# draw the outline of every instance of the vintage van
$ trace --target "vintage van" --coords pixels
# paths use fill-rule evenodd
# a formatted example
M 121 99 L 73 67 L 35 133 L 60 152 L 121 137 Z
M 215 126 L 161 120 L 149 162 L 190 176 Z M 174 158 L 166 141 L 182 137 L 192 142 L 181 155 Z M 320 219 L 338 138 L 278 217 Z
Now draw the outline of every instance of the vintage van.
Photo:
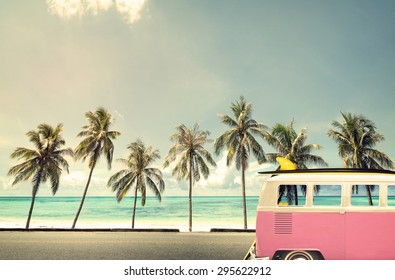
M 283 260 L 294 260 L 301 259 L 308 260 L 323 259 L 340 260 L 344 259 L 359 260 L 383 260 L 388 259 L 395 260 L 395 172 L 386 170 L 334 169 L 311 169 L 307 170 L 281 170 L 270 172 L 260 172 L 268 177 L 265 181 L 261 191 L 257 209 L 256 226 L 256 241 L 248 254 L 249 258 Z

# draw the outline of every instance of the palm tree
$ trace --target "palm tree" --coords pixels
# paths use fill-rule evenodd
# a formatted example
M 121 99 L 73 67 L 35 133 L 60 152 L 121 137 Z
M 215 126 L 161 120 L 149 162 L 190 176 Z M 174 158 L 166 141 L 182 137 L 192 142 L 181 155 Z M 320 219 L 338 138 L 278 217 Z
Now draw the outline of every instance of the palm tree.
M 84 138 L 75 149 L 75 155 L 76 159 L 82 159 L 83 161 L 88 158 L 88 165 L 90 169 L 89 175 L 80 205 L 75 217 L 72 227 L 74 229 L 83 206 L 91 179 L 93 171 L 101 155 L 105 155 L 108 165 L 108 169 L 111 169 L 111 165 L 113 156 L 114 146 L 111 140 L 113 140 L 121 134 L 116 131 L 111 131 L 109 130 L 113 122 L 111 114 L 103 108 L 99 108 L 94 112 L 90 111 L 85 114 L 89 124 L 83 127 L 83 130 L 76 136 Z
M 384 140 L 384 137 L 376 131 L 375 124 L 364 116 L 340 112 L 343 118 L 343 122 L 335 121 L 332 122 L 333 129 L 328 130 L 328 136 L 334 140 L 338 145 L 338 152 L 346 167 L 353 168 L 381 169 L 386 168 L 394 169 L 394 165 L 391 159 L 385 154 L 373 148 L 375 145 Z M 368 196 L 369 204 L 373 205 L 371 193 L 374 189 L 374 186 L 365 186 Z M 358 193 L 358 186 L 355 186 L 354 190 Z
M 239 101 L 232 103 L 231 108 L 235 119 L 233 119 L 227 115 L 219 115 L 220 120 L 231 128 L 225 132 L 214 141 L 215 152 L 217 155 L 226 147 L 228 151 L 227 156 L 227 166 L 230 166 L 233 160 L 235 161 L 237 170 L 241 170 L 242 176 L 242 194 L 244 221 L 244 229 L 247 229 L 247 209 L 246 202 L 245 179 L 245 172 L 248 167 L 248 160 L 251 153 L 255 156 L 259 163 L 263 163 L 265 160 L 265 154 L 261 145 L 257 141 L 253 136 L 258 136 L 264 138 L 267 133 L 265 130 L 266 126 L 258 122 L 251 118 L 252 112 L 252 104 L 248 103 L 245 98 L 241 96 Z
M 63 124 L 58 124 L 56 128 L 54 128 L 47 124 L 40 124 L 37 131 L 32 130 L 26 133 L 26 134 L 35 147 L 35 149 L 31 149 L 20 147 L 16 148 L 11 155 L 11 158 L 16 159 L 23 159 L 25 161 L 13 167 L 8 171 L 8 175 L 14 176 L 13 185 L 23 180 L 29 180 L 32 176 L 32 182 L 33 186 L 32 193 L 32 199 L 27 221 L 26 226 L 27 230 L 29 227 L 36 196 L 40 185 L 50 179 L 52 194 L 55 195 L 59 187 L 59 182 L 62 171 L 65 170 L 68 172 L 68 163 L 64 158 L 65 155 L 72 156 L 73 152 L 70 148 L 62 149 L 60 148 L 65 145 L 65 141 L 62 137 L 61 132 L 62 134 Z
M 160 158 L 159 151 L 154 149 L 150 146 L 147 148 L 139 138 L 137 141 L 130 144 L 126 147 L 130 150 L 130 156 L 126 159 L 120 159 L 119 161 L 123 163 L 126 167 L 126 168 L 114 174 L 108 181 L 108 186 L 112 188 L 116 193 L 117 200 L 119 203 L 122 199 L 131 188 L 134 188 L 134 202 L 132 220 L 132 229 L 134 229 L 137 197 L 138 192 L 141 192 L 142 202 L 142 206 L 144 207 L 146 200 L 146 192 L 147 186 L 152 190 L 160 202 L 161 200 L 161 194 L 164 190 L 165 184 L 162 178 L 162 174 L 159 169 L 150 167 L 150 166 L 155 160 Z
M 277 157 L 282 157 L 288 159 L 296 165 L 298 169 L 307 169 L 307 164 L 311 164 L 325 166 L 329 165 L 319 156 L 310 154 L 314 150 L 321 149 L 321 146 L 317 144 L 312 144 L 304 145 L 307 138 L 307 133 L 305 127 L 297 134 L 293 126 L 295 121 L 292 121 L 289 125 L 285 125 L 277 123 L 272 128 L 270 133 L 265 137 L 268 143 L 278 151 L 274 153 L 268 153 L 266 155 L 268 162 L 275 163 Z M 288 204 L 295 200 L 295 204 L 298 205 L 298 199 L 297 186 L 282 186 L 279 191 L 278 203 L 279 202 L 286 193 Z M 316 186 L 315 191 L 319 192 L 319 186 Z M 305 187 L 302 188 L 302 192 L 306 192 Z
M 183 124 L 176 127 L 176 133 L 171 136 L 171 141 L 176 142 L 169 151 L 164 163 L 164 168 L 168 167 L 171 162 L 177 162 L 172 172 L 172 175 L 177 177 L 178 181 L 187 177 L 189 181 L 189 231 L 192 232 L 192 192 L 193 182 L 199 181 L 202 174 L 206 179 L 209 174 L 209 169 L 205 161 L 205 160 L 215 168 L 216 164 L 211 155 L 203 146 L 211 140 L 208 139 L 209 133 L 208 131 L 200 131 L 197 123 L 192 128 L 188 128 Z

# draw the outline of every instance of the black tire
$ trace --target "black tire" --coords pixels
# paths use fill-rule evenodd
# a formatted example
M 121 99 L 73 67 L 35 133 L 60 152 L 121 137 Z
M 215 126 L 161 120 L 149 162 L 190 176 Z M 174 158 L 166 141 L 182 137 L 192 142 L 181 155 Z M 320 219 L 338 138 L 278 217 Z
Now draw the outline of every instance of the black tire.
M 306 251 L 290 251 L 284 256 L 284 260 L 312 260 L 319 259 L 319 257 L 314 252 Z
M 325 259 L 321 252 L 316 250 L 277 250 L 271 259 L 274 260 L 323 260 Z

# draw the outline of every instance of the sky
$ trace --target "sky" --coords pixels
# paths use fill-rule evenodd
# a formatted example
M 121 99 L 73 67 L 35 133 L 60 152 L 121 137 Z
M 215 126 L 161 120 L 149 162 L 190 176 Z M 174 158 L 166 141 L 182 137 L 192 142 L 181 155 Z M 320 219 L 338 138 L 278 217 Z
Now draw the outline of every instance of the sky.
M 59 122 L 64 124 L 63 136 L 67 147 L 75 148 L 80 140 L 76 135 L 87 122 L 84 114 L 103 106 L 111 113 L 115 121 L 112 128 L 123 134 L 115 141 L 114 159 L 128 156 L 126 146 L 139 138 L 146 144 L 159 150 L 162 158 L 153 164 L 162 170 L 166 185 L 165 195 L 187 195 L 187 184 L 172 177 L 169 169 L 162 169 L 163 162 L 172 144 L 170 138 L 179 124 L 191 126 L 197 122 L 201 129 L 210 131 L 213 140 L 228 128 L 218 120 L 218 114 L 231 114 L 230 106 L 243 95 L 253 106 L 252 118 L 270 127 L 278 123 L 287 124 L 294 120 L 296 131 L 307 128 L 307 143 L 318 143 L 324 148 L 314 153 L 323 157 L 331 167 L 342 167 L 336 144 L 326 136 L 333 120 L 341 120 L 340 112 L 363 114 L 374 122 L 385 140 L 376 147 L 395 159 L 394 105 L 395 101 L 395 32 L 394 1 L 379 1 L 350 0 L 341 1 L 291 0 L 269 1 L 203 0 L 197 1 L 175 0 L 52 0 L 43 1 L 16 0 L 0 2 L 0 196 L 31 195 L 31 182 L 27 181 L 11 186 L 12 179 L 7 174 L 9 168 L 19 162 L 9 158 L 12 151 L 19 146 L 32 148 L 25 133 L 45 122 L 55 127 Z M 212 168 L 210 177 L 195 184 L 194 195 L 240 195 L 240 173 L 233 165 L 227 168 L 223 153 L 215 157 L 217 168 Z M 71 173 L 62 175 L 58 196 L 81 196 L 89 171 L 86 163 L 68 158 Z M 111 171 L 102 160 L 95 169 L 88 195 L 115 195 L 106 186 L 108 178 L 123 167 L 114 161 Z M 251 158 L 247 178 L 247 195 L 257 195 L 264 181 L 258 172 L 276 167 L 268 164 L 260 165 Z M 49 186 L 45 184 L 40 187 L 39 196 L 51 195 Z M 260 141 L 265 152 L 274 152 L 266 142 Z M 206 148 L 213 153 L 212 144 Z

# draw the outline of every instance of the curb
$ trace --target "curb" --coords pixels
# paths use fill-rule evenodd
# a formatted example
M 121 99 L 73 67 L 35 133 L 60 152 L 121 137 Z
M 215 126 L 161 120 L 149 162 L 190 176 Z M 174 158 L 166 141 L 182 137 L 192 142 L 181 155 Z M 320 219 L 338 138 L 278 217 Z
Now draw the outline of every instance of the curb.
M 32 228 L 28 229 L 14 228 L 0 228 L 0 232 L 8 231 L 29 232 L 180 232 L 180 230 L 178 229 L 157 229 L 153 228 L 141 229 L 124 229 L 120 228 L 102 229 L 91 228 L 81 229 L 75 229 L 53 228 Z
M 0 228 L 0 232 L 173 232 L 178 233 L 181 231 L 178 229 L 174 229 L 152 228 L 129 229 L 123 228 L 110 228 L 106 229 L 96 228 L 72 229 L 62 228 L 31 228 L 27 229 L 21 228 Z M 233 232 L 238 233 L 254 233 L 257 231 L 254 229 L 242 229 L 220 228 L 211 228 L 209 232 L 213 232 L 214 233 L 218 232 L 229 233 Z
M 209 231 L 212 232 L 256 232 L 256 230 L 254 229 L 236 229 L 220 228 L 213 228 Z

